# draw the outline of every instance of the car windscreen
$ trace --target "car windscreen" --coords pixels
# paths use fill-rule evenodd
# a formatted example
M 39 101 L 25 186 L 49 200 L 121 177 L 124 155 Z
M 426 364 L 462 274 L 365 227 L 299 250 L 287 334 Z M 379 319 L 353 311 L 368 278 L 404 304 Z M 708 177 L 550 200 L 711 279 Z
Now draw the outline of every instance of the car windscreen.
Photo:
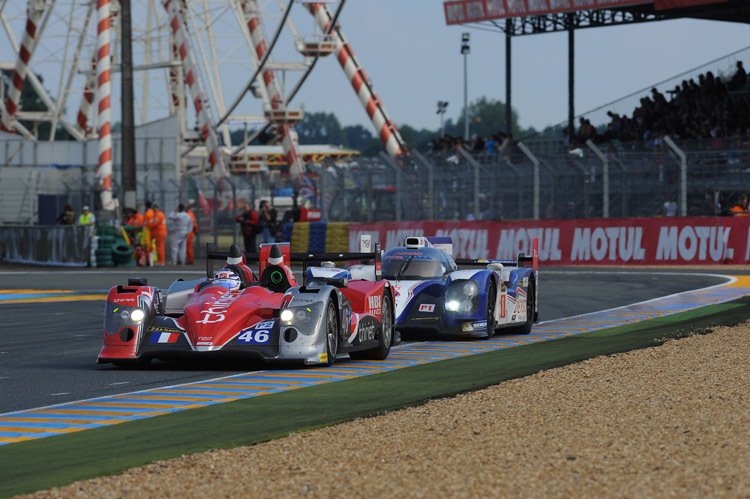
M 383 258 L 382 264 L 383 270 L 383 278 L 391 280 L 443 280 L 446 276 L 446 269 L 441 261 L 418 256 L 404 256 L 390 257 L 386 255 Z

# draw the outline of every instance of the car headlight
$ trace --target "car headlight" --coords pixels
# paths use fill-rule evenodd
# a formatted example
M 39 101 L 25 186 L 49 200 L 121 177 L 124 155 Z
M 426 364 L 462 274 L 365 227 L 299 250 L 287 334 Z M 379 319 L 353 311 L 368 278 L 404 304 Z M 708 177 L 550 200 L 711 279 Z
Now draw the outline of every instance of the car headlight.
M 296 307 L 290 307 L 282 310 L 279 317 L 282 325 L 286 326 L 293 325 L 297 327 L 304 334 L 311 333 L 313 329 L 312 327 L 315 323 L 320 315 L 320 311 L 321 303 L 313 303 L 308 305 Z
M 445 307 L 446 311 L 465 314 L 472 314 L 477 310 L 478 298 L 478 286 L 476 282 L 468 280 L 460 280 L 454 282 L 450 285 L 446 294 Z
M 140 322 L 144 319 L 145 315 L 144 311 L 141 309 L 136 309 L 132 311 L 130 315 L 130 319 L 134 322 Z
M 286 324 L 291 322 L 294 316 L 294 314 L 293 310 L 289 309 L 285 309 L 281 311 L 280 316 L 281 321 Z

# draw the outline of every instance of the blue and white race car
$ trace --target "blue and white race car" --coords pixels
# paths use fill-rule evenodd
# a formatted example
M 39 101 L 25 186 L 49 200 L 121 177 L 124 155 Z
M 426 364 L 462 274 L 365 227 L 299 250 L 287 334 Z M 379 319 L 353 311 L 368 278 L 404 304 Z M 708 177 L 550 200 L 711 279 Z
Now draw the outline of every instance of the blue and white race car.
M 382 276 L 393 284 L 395 297 L 396 329 L 405 334 L 412 332 L 428 332 L 454 336 L 489 338 L 501 327 L 513 333 L 528 334 L 534 322 L 538 321 L 538 242 L 534 239 L 532 256 L 518 255 L 518 260 L 464 260 L 451 258 L 452 240 L 445 237 L 406 237 L 405 246 L 386 251 L 382 258 Z M 482 268 L 459 270 L 459 265 L 486 266 Z

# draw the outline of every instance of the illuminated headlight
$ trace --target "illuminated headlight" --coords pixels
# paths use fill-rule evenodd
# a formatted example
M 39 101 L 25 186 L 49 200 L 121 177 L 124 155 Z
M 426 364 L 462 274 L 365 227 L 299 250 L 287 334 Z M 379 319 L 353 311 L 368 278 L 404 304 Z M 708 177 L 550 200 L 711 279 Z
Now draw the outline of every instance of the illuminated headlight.
M 446 311 L 464 314 L 472 314 L 477 310 L 478 296 L 478 286 L 476 282 L 468 280 L 456 281 L 450 285 L 446 294 L 446 298 L 445 305 Z
M 281 311 L 280 316 L 281 321 L 286 324 L 287 323 L 291 323 L 292 320 L 294 316 L 294 312 L 290 309 L 285 309 Z
M 145 313 L 140 309 L 135 309 L 133 310 L 123 310 L 120 314 L 121 319 L 124 321 L 140 322 L 145 318 Z
M 294 325 L 299 329 L 302 334 L 306 334 L 313 329 L 307 326 L 312 326 L 319 316 L 320 312 L 321 303 L 315 303 L 304 306 L 286 308 L 282 310 L 279 317 L 282 324 L 286 326 L 290 325 Z

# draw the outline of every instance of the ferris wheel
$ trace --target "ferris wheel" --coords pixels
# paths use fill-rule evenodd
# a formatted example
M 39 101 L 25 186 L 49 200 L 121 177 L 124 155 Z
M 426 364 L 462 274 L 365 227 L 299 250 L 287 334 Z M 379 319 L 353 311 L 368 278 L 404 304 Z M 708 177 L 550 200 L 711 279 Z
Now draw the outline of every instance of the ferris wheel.
M 141 125 L 170 116 L 177 116 L 180 147 L 184 153 L 196 147 L 205 147 L 208 159 L 204 170 L 218 177 L 228 174 L 227 162 L 262 133 L 269 134 L 282 145 L 292 180 L 297 181 L 304 171 L 294 127 L 303 117 L 303 111 L 292 101 L 320 58 L 330 55 L 336 57 L 389 155 L 399 155 L 407 150 L 337 22 L 346 0 L 329 3 L 276 0 L 131 0 L 135 125 Z M 24 127 L 19 121 L 52 124 L 48 140 L 54 140 L 58 128 L 64 129 L 75 141 L 98 140 L 99 156 L 98 176 L 103 190 L 102 199 L 105 208 L 111 199 L 111 141 L 112 115 L 119 116 L 120 82 L 121 5 L 118 0 L 0 0 L 0 52 L 15 59 L 0 61 L 0 69 L 8 75 L 9 85 L 0 89 L 0 130 L 36 139 L 36 130 Z M 20 105 L 21 89 L 27 80 L 43 104 L 44 110 L 25 110 Z M 233 143 L 229 126 L 248 123 L 256 131 Z

